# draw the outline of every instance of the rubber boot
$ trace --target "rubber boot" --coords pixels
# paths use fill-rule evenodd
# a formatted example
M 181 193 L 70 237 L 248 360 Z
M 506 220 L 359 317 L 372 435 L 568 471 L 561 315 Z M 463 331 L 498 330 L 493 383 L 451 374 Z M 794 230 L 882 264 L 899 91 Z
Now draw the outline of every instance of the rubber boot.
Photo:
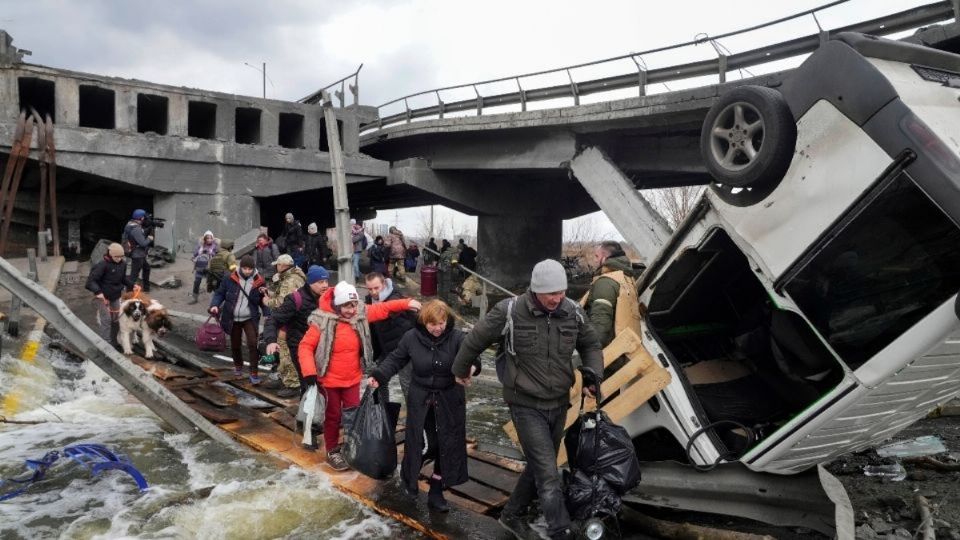
M 430 480 L 430 489 L 428 495 L 428 507 L 441 512 L 448 512 L 450 509 L 448 504 L 443 495 L 442 479 L 433 476 Z

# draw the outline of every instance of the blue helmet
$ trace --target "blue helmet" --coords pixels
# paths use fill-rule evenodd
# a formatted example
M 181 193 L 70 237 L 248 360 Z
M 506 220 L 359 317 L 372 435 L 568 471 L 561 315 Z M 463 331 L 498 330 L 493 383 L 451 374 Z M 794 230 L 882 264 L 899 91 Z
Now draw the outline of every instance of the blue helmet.
M 145 217 L 146 215 L 146 211 L 142 209 L 135 209 L 132 215 L 132 219 L 141 219 Z

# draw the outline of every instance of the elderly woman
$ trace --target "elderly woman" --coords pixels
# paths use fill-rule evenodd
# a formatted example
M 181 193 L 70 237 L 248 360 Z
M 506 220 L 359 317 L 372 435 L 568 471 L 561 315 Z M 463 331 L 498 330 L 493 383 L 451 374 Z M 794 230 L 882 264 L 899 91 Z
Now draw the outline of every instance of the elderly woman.
M 417 481 L 424 459 L 433 459 L 434 463 L 427 506 L 442 512 L 448 511 L 449 507 L 442 493 L 443 488 L 461 484 L 467 481 L 467 455 L 465 443 L 465 389 L 456 383 L 451 368 L 465 336 L 463 332 L 455 328 L 453 312 L 447 304 L 437 299 L 424 305 L 419 317 L 417 326 L 405 334 L 394 351 L 372 371 L 367 383 L 374 388 L 384 385 L 408 363 L 413 363 L 412 378 L 407 397 L 406 434 L 401 474 L 401 482 L 407 492 L 415 496 L 417 492 Z M 423 455 L 425 433 L 427 438 L 427 456 Z M 475 363 L 475 374 L 479 373 L 479 363 Z

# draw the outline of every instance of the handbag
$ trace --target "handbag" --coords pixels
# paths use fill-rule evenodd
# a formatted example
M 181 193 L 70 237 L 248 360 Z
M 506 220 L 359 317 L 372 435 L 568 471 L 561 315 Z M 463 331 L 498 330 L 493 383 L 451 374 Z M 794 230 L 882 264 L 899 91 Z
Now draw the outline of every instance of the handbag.
M 226 336 L 224 331 L 217 320 L 211 315 L 204 324 L 199 327 L 195 335 L 195 343 L 198 349 L 202 351 L 210 351 L 221 352 L 226 349 Z

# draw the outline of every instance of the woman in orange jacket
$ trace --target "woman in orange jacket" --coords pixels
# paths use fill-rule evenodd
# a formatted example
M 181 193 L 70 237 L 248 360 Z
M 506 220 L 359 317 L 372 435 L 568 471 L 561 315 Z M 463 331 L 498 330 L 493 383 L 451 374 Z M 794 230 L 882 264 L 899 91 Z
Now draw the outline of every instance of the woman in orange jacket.
M 303 377 L 304 389 L 319 382 L 326 396 L 326 406 L 324 422 L 324 439 L 327 463 L 335 470 L 342 471 L 349 468 L 340 452 L 339 435 L 342 409 L 358 406 L 360 397 L 359 386 L 363 373 L 374 367 L 374 357 L 369 324 L 387 319 L 391 314 L 408 310 L 420 310 L 421 304 L 415 299 L 401 299 L 368 305 L 362 303 L 354 286 L 342 281 L 335 288 L 327 290 L 320 299 L 318 308 L 309 317 L 309 327 L 298 348 L 298 359 Z

